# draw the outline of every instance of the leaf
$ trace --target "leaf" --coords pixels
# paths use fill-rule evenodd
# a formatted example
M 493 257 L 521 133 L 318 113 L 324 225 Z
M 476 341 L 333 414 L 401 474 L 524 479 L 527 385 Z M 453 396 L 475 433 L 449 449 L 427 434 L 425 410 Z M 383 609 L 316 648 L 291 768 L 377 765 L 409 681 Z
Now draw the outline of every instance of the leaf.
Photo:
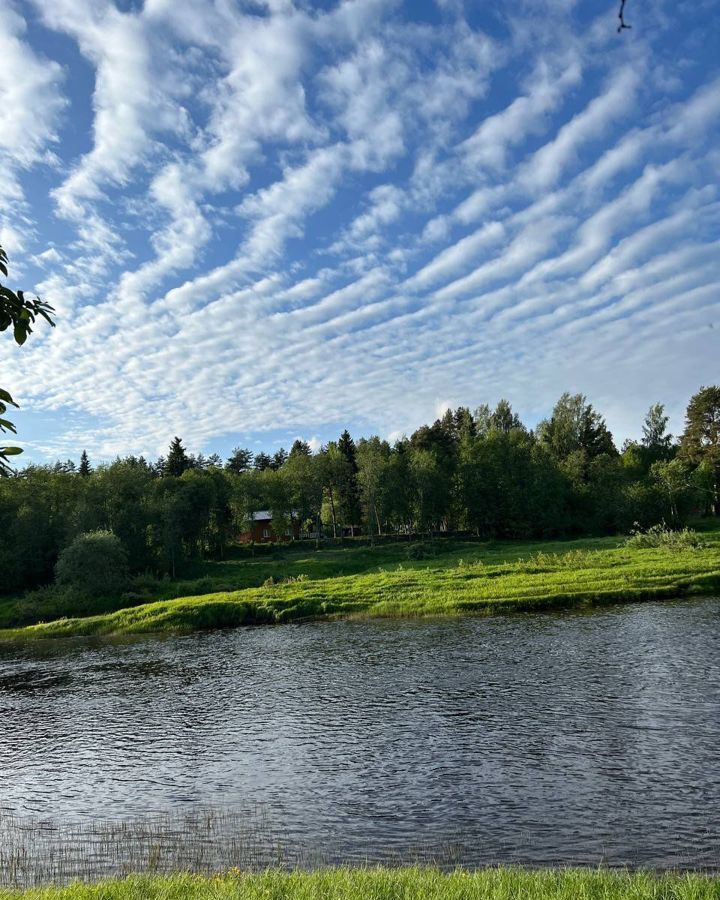
M 0 430 L 10 431 L 15 434 L 17 433 L 16 428 L 13 423 L 8 420 L 0 418 Z
M 20 345 L 24 344 L 27 338 L 28 331 L 27 326 L 20 324 L 16 324 L 14 328 L 14 337 L 17 344 Z
M 13 405 L 13 406 L 17 406 L 9 392 L 1 388 L 0 389 L 0 400 L 4 401 Z
M 23 449 L 18 447 L 14 447 L 4 447 L 0 448 L 0 455 L 7 456 L 11 456 L 18 455 L 23 453 Z

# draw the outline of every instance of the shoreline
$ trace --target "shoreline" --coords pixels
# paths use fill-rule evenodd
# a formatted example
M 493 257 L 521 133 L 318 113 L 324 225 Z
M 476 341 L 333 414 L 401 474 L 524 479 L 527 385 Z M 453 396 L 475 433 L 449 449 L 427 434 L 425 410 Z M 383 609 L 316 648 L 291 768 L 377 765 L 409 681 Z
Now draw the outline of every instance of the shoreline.
M 107 635 L 169 633 L 182 634 L 213 629 L 319 621 L 478 616 L 601 607 L 610 604 L 720 595 L 720 545 L 714 542 L 703 549 L 681 551 L 617 548 L 589 551 L 581 555 L 563 554 L 486 566 L 481 560 L 447 565 L 393 569 L 314 579 L 293 579 L 264 586 L 153 601 L 95 615 L 65 618 L 0 630 L 0 641 Z

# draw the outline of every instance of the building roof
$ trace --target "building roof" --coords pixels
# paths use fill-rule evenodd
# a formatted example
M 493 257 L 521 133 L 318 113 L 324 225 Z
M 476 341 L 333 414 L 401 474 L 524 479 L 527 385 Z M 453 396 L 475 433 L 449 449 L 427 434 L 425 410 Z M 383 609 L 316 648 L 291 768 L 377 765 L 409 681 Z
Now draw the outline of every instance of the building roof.
M 273 515 L 271 510 L 260 510 L 252 512 L 252 521 L 272 521 Z M 291 518 L 299 518 L 299 510 L 291 510 Z

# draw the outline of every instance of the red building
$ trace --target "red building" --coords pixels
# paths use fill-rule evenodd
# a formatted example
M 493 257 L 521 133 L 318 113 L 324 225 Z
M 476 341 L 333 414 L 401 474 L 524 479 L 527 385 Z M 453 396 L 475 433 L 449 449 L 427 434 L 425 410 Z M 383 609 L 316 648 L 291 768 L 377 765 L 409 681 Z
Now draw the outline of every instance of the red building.
M 298 539 L 300 535 L 300 523 L 293 511 L 291 515 L 291 528 L 278 536 L 273 528 L 272 510 L 261 510 L 252 513 L 252 519 L 250 523 L 250 529 L 240 533 L 238 540 L 243 543 L 268 543 L 278 541 L 288 541 L 292 539 Z

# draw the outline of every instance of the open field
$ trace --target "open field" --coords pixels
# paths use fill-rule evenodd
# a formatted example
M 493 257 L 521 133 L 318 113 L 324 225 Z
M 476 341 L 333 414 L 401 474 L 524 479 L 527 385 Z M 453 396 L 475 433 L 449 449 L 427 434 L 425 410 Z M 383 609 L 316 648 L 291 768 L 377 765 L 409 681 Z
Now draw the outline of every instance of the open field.
M 214 590 L 210 586 L 218 576 L 209 575 L 203 593 L 135 605 L 97 615 L 67 618 L 0 631 L 1 638 L 33 638 L 168 631 L 188 632 L 201 629 L 288 622 L 312 618 L 462 615 L 584 606 L 623 601 L 635 601 L 720 592 L 720 531 L 703 534 L 703 547 L 692 549 L 640 549 L 625 547 L 621 538 L 542 543 L 516 542 L 448 544 L 437 550 L 420 549 L 426 558 L 414 559 L 407 545 L 353 548 L 305 553 L 287 550 L 279 559 L 264 558 L 205 564 L 217 567 L 223 578 L 240 589 Z M 241 586 L 263 580 L 258 588 Z
M 203 898 L 243 900 L 399 900 L 526 900 L 707 900 L 720 897 L 720 878 L 695 874 L 660 874 L 571 869 L 528 871 L 517 869 L 458 870 L 446 873 L 430 868 L 403 867 L 394 869 L 372 868 L 321 869 L 309 872 L 268 871 L 257 874 L 235 872 L 214 877 L 183 875 L 167 877 L 137 876 L 90 885 L 77 883 L 66 887 L 37 888 L 24 891 L 0 890 L 0 900 L 156 900 L 193 900 Z

